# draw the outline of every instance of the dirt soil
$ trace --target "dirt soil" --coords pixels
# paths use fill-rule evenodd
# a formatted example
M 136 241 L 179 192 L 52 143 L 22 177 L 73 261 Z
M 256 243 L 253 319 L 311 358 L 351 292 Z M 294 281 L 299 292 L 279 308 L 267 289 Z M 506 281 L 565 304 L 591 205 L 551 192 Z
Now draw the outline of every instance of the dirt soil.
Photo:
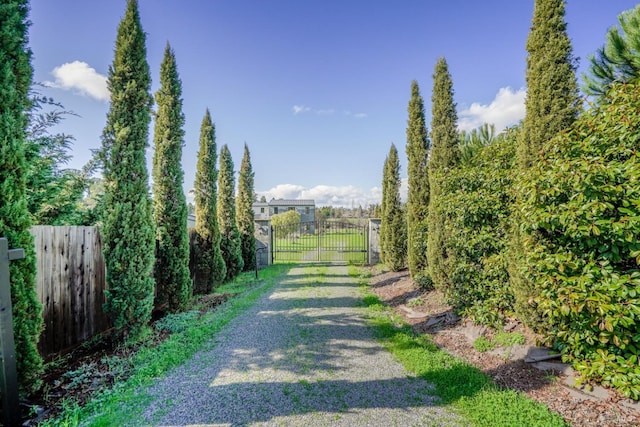
M 419 333 L 428 334 L 437 345 L 448 352 L 467 361 L 491 376 L 498 385 L 523 392 L 529 397 L 546 405 L 574 426 L 598 426 L 603 427 L 640 426 L 640 406 L 611 390 L 605 390 L 598 397 L 565 384 L 566 375 L 534 368 L 523 360 L 515 360 L 511 357 L 505 357 L 509 352 L 490 351 L 480 352 L 474 348 L 473 343 L 478 336 L 492 337 L 495 331 L 475 325 L 470 320 L 461 318 L 454 313 L 451 306 L 447 305 L 442 294 L 436 291 L 424 291 L 417 286 L 409 276 L 407 271 L 395 272 L 385 272 L 372 268 L 371 290 Z M 505 330 L 522 334 L 529 345 L 536 345 L 536 336 L 513 320 L 506 326 Z

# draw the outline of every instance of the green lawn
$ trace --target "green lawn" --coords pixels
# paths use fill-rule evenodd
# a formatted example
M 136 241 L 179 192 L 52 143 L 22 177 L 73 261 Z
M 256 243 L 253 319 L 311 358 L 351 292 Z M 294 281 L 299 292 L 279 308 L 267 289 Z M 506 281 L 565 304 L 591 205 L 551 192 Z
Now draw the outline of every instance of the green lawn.
M 306 234 L 298 236 L 292 235 L 286 237 L 274 238 L 274 263 L 322 261 L 328 262 L 335 261 L 358 263 L 363 263 L 367 261 L 366 243 L 366 236 L 363 230 L 354 229 L 350 231 L 334 232 L 327 232 L 319 234 Z

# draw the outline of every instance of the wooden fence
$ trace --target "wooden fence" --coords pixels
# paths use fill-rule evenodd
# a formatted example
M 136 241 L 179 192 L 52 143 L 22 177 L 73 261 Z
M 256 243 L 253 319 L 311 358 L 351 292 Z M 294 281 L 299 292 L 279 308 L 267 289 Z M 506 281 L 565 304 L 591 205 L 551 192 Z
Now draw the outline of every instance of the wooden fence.
M 92 226 L 33 226 L 31 231 L 35 239 L 35 247 L 37 263 L 37 295 L 43 307 L 43 315 L 45 328 L 40 338 L 39 348 L 42 355 L 46 357 L 72 347 L 111 327 L 110 321 L 103 311 L 103 305 L 105 301 L 106 277 L 105 265 L 102 253 L 102 243 L 98 227 Z
M 110 326 L 108 318 L 103 311 L 105 283 L 105 268 L 102 252 L 101 238 L 97 227 L 61 226 L 34 226 L 31 231 L 34 236 L 37 261 L 37 293 L 42 304 L 45 328 L 41 336 L 39 347 L 43 357 L 58 352 L 73 346 L 105 330 Z

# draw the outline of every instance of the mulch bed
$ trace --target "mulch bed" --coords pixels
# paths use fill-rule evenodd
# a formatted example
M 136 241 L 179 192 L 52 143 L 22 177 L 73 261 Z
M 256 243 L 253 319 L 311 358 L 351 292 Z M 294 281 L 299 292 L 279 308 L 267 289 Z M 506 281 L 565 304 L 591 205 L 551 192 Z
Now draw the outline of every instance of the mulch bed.
M 608 398 L 600 399 L 581 394 L 577 389 L 571 389 L 562 382 L 562 375 L 536 369 L 523 361 L 512 361 L 488 352 L 479 352 L 473 346 L 473 342 L 465 337 L 465 331 L 469 329 L 470 321 L 455 315 L 442 294 L 436 291 L 424 292 L 412 281 L 407 271 L 395 272 L 382 272 L 373 268 L 370 282 L 371 290 L 419 333 L 428 334 L 439 347 L 477 367 L 494 379 L 495 383 L 502 387 L 521 391 L 531 398 L 544 404 L 557 413 L 574 426 L 625 427 L 640 426 L 640 412 L 636 403 L 633 408 L 624 405 L 630 401 L 614 391 L 610 391 Z M 529 344 L 535 344 L 536 337 L 520 324 L 514 323 L 509 325 L 509 330 L 523 334 Z M 416 313 L 427 314 L 427 317 L 415 315 Z M 492 331 L 486 330 L 486 334 L 490 335 Z

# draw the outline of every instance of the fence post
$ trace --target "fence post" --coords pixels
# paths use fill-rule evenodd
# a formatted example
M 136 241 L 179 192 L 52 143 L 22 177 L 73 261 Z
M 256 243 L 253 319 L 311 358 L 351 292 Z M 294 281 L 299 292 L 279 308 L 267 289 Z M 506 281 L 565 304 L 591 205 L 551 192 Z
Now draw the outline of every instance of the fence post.
M 255 263 L 255 278 L 256 280 L 260 277 L 258 275 L 259 267 L 258 265 L 259 259 L 258 255 L 261 249 L 262 248 L 257 248 L 255 252 L 255 260 L 254 265 Z
M 272 265 L 274 261 L 273 257 L 274 253 L 274 245 L 273 228 L 270 222 L 268 225 L 268 248 L 267 265 Z
M 6 238 L 0 238 L 0 352 L 1 361 L 0 372 L 0 390 L 2 395 L 3 413 L 3 425 L 8 426 L 12 426 L 17 424 L 19 420 L 19 405 L 17 375 L 14 342 L 12 312 L 10 280 L 9 275 L 9 261 L 21 259 L 25 257 L 23 249 L 8 249 L 8 242 Z

